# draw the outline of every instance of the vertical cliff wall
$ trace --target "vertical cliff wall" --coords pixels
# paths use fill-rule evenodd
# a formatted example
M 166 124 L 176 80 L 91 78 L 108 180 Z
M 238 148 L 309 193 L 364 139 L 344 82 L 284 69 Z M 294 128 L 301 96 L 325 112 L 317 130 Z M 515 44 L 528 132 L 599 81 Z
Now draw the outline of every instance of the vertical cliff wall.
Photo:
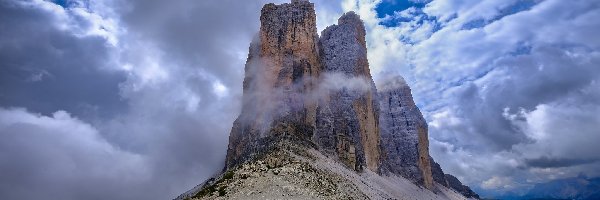
M 261 27 L 257 37 L 250 46 L 248 58 L 245 68 L 244 90 L 241 115 L 235 121 L 230 134 L 226 162 L 226 167 L 230 168 L 252 157 L 254 153 L 260 152 L 260 148 L 265 145 L 264 140 L 279 134 L 291 135 L 295 137 L 309 139 L 312 135 L 314 127 L 316 107 L 316 102 L 304 94 L 310 93 L 315 84 L 313 77 L 318 77 L 321 68 L 319 60 L 317 47 L 318 37 L 316 27 L 316 17 L 313 4 L 306 1 L 294 1 L 282 5 L 266 4 L 261 11 Z
M 433 180 L 428 148 L 429 148 L 427 124 L 421 113 L 415 104 L 409 87 L 401 76 L 385 77 L 379 85 L 379 94 L 378 96 L 381 108 L 380 119 L 381 137 L 382 143 L 381 147 L 384 154 L 381 170 L 384 173 L 393 173 L 404 177 L 421 184 L 428 188 L 432 188 Z
M 362 86 L 356 87 L 343 87 L 338 90 L 332 90 L 326 91 L 326 97 L 320 100 L 317 112 L 316 132 L 313 139 L 323 151 L 338 155 L 339 159 L 348 166 L 356 170 L 362 170 L 365 166 L 374 171 L 378 169 L 380 160 L 378 116 L 379 112 L 376 97 L 377 92 L 370 73 L 365 38 L 365 27 L 357 14 L 350 12 L 343 15 L 338 21 L 338 25 L 329 26 L 323 31 L 319 43 L 320 55 L 324 76 L 320 79 L 325 79 L 333 77 L 340 77 L 337 84 L 349 84 L 343 80 L 360 80 Z
M 352 12 L 342 16 L 336 24 L 325 29 L 320 40 L 316 32 L 316 18 L 313 4 L 307 1 L 295 0 L 289 3 L 279 5 L 268 4 L 263 7 L 260 18 L 261 26 L 259 33 L 250 46 L 248 58 L 245 69 L 244 89 L 242 111 L 232 127 L 227 155 L 227 169 L 235 166 L 249 159 L 274 137 L 292 136 L 297 139 L 314 143 L 323 152 L 337 157 L 350 168 L 360 170 L 367 167 L 375 172 L 379 167 L 380 159 L 377 92 L 370 73 L 367 57 L 364 26 L 358 15 Z M 357 83 L 352 87 L 339 87 L 335 86 L 345 84 L 349 79 Z
M 378 116 L 379 112 L 375 86 L 370 73 L 367 57 L 364 26 L 358 15 L 352 12 L 343 15 L 336 24 L 325 29 L 320 40 L 316 32 L 316 18 L 313 4 L 307 1 L 294 0 L 290 3 L 278 5 L 266 4 L 261 11 L 261 27 L 258 35 L 250 46 L 248 58 L 245 69 L 244 89 L 242 111 L 232 128 L 227 156 L 227 168 L 233 167 L 248 159 L 262 147 L 269 138 L 279 135 L 290 135 L 298 139 L 313 142 L 323 152 L 337 157 L 350 168 L 360 170 L 367 167 L 375 172 L 379 167 L 380 159 Z M 344 85 L 349 79 L 357 83 L 352 87 L 338 87 L 334 85 Z

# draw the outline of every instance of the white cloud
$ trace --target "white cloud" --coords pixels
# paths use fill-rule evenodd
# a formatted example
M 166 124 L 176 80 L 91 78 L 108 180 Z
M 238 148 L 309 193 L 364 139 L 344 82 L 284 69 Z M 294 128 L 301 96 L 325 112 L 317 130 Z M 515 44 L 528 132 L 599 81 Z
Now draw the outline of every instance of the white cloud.
M 106 141 L 93 126 L 73 117 L 65 111 L 57 111 L 51 116 L 45 116 L 31 113 L 23 109 L 10 108 L 12 109 L 0 108 L 0 157 L 0 168 L 2 172 L 4 181 L 9 181 L 13 186 L 0 188 L 4 198 L 13 199 L 32 199 L 41 195 L 49 195 L 54 198 L 67 199 L 87 198 L 94 195 L 92 188 L 103 188 L 111 198 L 132 198 L 141 197 L 140 194 L 129 194 L 121 192 L 122 188 L 143 183 L 151 174 L 144 156 L 122 150 Z M 27 185 L 27 191 L 23 191 L 17 186 L 22 184 Z M 62 190 L 72 192 L 55 193 Z M 6 191 L 12 188 L 18 191 Z
M 508 189 L 512 187 L 513 187 L 514 182 L 513 184 L 512 178 L 508 177 L 503 177 L 493 176 L 493 177 L 487 180 L 482 183 L 482 188 L 487 189 Z
M 213 92 L 220 98 L 222 98 L 228 95 L 228 88 L 220 82 L 218 81 L 214 82 L 213 83 Z
M 375 78 L 381 78 L 376 74 L 383 71 L 401 73 L 411 87 L 416 101 L 429 122 L 432 155 L 438 160 L 446 171 L 456 175 L 468 184 L 489 187 L 524 187 L 523 183 L 528 178 L 537 182 L 548 180 L 527 165 L 527 159 L 550 157 L 550 161 L 561 161 L 560 165 L 569 165 L 555 170 L 560 177 L 575 176 L 579 171 L 588 173 L 596 164 L 588 162 L 598 158 L 591 155 L 600 150 L 588 141 L 597 141 L 597 117 L 592 113 L 597 113 L 598 101 L 592 101 L 600 92 L 596 88 L 600 73 L 593 63 L 598 61 L 600 42 L 592 33 L 600 27 L 599 21 L 592 19 L 600 17 L 600 5 L 587 1 L 568 1 L 552 0 L 527 2 L 514 0 L 506 1 L 496 1 L 432 0 L 422 11 L 431 17 L 437 17 L 437 22 L 425 20 L 421 23 L 415 23 L 424 16 L 413 8 L 395 14 L 404 18 L 411 17 L 413 21 L 401 22 L 398 27 L 386 27 L 378 23 L 391 18 L 378 19 L 374 8 L 382 1 L 372 0 L 347 0 L 342 2 L 343 11 L 356 10 L 365 22 L 370 65 Z M 532 7 L 512 12 L 517 3 L 533 3 Z M 462 27 L 476 19 L 482 23 L 467 30 Z M 563 156 L 574 160 L 560 160 Z

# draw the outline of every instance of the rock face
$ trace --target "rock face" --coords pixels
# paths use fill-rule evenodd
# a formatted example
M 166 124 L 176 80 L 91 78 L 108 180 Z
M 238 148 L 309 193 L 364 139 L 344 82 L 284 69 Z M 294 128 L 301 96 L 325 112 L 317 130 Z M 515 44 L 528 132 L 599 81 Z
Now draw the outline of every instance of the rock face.
M 304 94 L 310 93 L 313 86 L 313 77 L 318 77 L 321 66 L 319 60 L 317 47 L 318 37 L 316 27 L 316 17 L 313 4 L 306 1 L 293 1 L 292 3 L 279 5 L 271 4 L 266 4 L 261 11 L 261 27 L 258 36 L 250 46 L 250 51 L 245 68 L 246 73 L 243 86 L 244 90 L 241 115 L 235 121 L 230 135 L 226 161 L 226 168 L 234 167 L 249 159 L 264 146 L 264 141 L 269 137 L 282 134 L 293 135 L 301 139 L 311 138 L 313 132 L 315 119 L 316 104 Z
M 449 174 L 445 174 L 445 178 L 447 182 L 449 187 L 455 190 L 463 195 L 468 198 L 474 198 L 478 199 L 480 198 L 478 194 L 477 194 L 473 191 L 467 186 L 463 185 L 457 178 Z
M 380 159 L 378 117 L 379 112 L 376 97 L 376 90 L 368 67 L 364 26 L 358 15 L 352 12 L 346 14 L 339 19 L 339 24 L 326 28 L 320 40 L 316 32 L 316 18 L 313 4 L 307 1 L 295 1 L 280 5 L 268 4 L 263 7 L 261 15 L 261 27 L 257 38 L 252 42 L 245 70 L 243 105 L 241 114 L 235 121 L 231 132 L 226 162 L 226 169 L 234 167 L 250 159 L 263 147 L 270 137 L 291 136 L 295 139 L 312 143 L 324 152 L 337 157 L 350 168 L 359 171 L 366 167 L 373 171 L 378 170 Z M 332 85 L 346 80 L 353 80 L 358 83 L 353 87 L 337 87 Z
M 431 165 L 432 175 L 433 181 L 438 183 L 444 186 L 448 187 L 448 183 L 446 180 L 445 174 L 441 168 L 441 166 L 430 157 L 430 161 Z
M 433 180 L 443 186 L 453 189 L 464 196 L 468 198 L 473 198 L 478 199 L 480 198 L 478 194 L 477 194 L 473 191 L 467 186 L 463 185 L 457 178 L 452 175 L 448 174 L 445 174 L 438 163 L 434 161 L 434 159 L 430 157 L 431 167 L 432 165 L 432 170 Z
M 382 145 L 381 146 L 385 156 L 382 160 L 382 167 L 380 171 L 392 173 L 405 177 L 430 189 L 433 187 L 433 180 L 428 147 L 428 139 L 427 124 L 421 113 L 415 104 L 413 100 L 410 88 L 400 75 L 395 77 L 385 77 L 381 83 L 378 97 L 381 108 L 380 121 Z
M 322 33 L 319 43 L 320 54 L 323 67 L 324 79 L 338 76 L 336 83 L 351 79 L 360 81 L 359 87 L 345 87 L 339 90 L 327 90 L 325 98 L 320 100 L 317 110 L 316 132 L 313 138 L 320 149 L 330 154 L 338 155 L 339 159 L 348 166 L 360 172 L 364 166 L 375 172 L 379 166 L 380 155 L 379 148 L 378 105 L 375 100 L 376 90 L 368 67 L 364 25 L 357 14 L 350 12 L 343 15 L 338 21 L 338 25 L 329 26 Z

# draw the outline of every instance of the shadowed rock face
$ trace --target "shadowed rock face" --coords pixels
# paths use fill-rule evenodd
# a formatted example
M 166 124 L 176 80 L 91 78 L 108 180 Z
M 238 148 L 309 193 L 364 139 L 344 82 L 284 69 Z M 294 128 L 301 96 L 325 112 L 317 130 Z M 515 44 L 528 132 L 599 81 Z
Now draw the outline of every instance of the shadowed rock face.
M 432 171 L 433 180 L 443 186 L 453 189 L 464 196 L 468 198 L 473 198 L 478 199 L 480 198 L 478 194 L 477 194 L 473 191 L 467 186 L 463 185 L 457 178 L 449 174 L 444 174 L 443 170 L 442 170 L 440 165 L 434 161 L 434 159 L 430 157 L 430 159 Z
M 434 159 L 430 157 L 431 168 L 432 172 L 432 177 L 434 181 L 444 186 L 448 187 L 448 183 L 446 180 L 445 175 L 439 164 L 433 160 Z
M 433 184 L 432 172 L 429 158 L 427 124 L 421 113 L 414 103 L 410 89 L 401 76 L 395 77 L 385 77 L 381 84 L 378 97 L 381 108 L 380 119 L 381 137 L 382 143 L 381 147 L 385 156 L 382 160 L 381 172 L 397 174 L 431 189 Z
M 474 198 L 478 199 L 480 198 L 478 194 L 477 194 L 473 191 L 467 186 L 463 185 L 457 178 L 449 174 L 445 174 L 445 177 L 449 187 L 455 190 L 463 195 L 468 198 Z
M 319 43 L 321 61 L 324 68 L 322 73 L 337 74 L 347 79 L 356 79 L 363 80 L 364 87 L 354 88 L 345 88 L 334 91 L 327 91 L 326 97 L 319 102 L 316 127 L 316 132 L 313 139 L 322 151 L 331 154 L 337 154 L 340 160 L 348 166 L 359 171 L 365 166 L 375 172 L 379 166 L 380 155 L 379 146 L 378 105 L 375 99 L 376 91 L 375 86 L 372 80 L 367 59 L 367 53 L 365 43 L 365 32 L 363 23 L 355 13 L 350 12 L 343 15 L 338 21 L 338 25 L 329 26 L 322 33 Z

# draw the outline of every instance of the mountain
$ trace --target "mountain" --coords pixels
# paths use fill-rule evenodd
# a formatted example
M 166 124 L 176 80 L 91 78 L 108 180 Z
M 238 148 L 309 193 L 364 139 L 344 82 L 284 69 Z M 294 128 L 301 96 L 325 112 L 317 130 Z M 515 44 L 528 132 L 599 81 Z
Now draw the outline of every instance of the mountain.
M 306 0 L 293 0 L 280 5 L 266 4 L 261 11 L 260 30 L 250 45 L 243 85 L 242 109 L 231 130 L 224 169 L 221 173 L 179 196 L 178 199 L 194 198 L 213 199 L 406 199 L 455 199 L 478 198 L 478 196 L 452 176 L 445 175 L 439 165 L 430 157 L 427 124 L 413 100 L 410 88 L 401 76 L 392 76 L 381 79 L 375 84 L 370 71 L 365 38 L 366 34 L 363 22 L 355 12 L 348 12 L 340 17 L 337 24 L 328 27 L 318 36 L 314 4 Z
M 380 84 L 379 101 L 381 108 L 380 122 L 381 126 L 382 149 L 384 150 L 386 157 L 383 161 L 382 171 L 396 174 L 407 178 L 428 188 L 432 188 L 433 184 L 432 172 L 428 146 L 428 137 L 427 124 L 412 97 L 411 90 L 402 77 L 397 76 L 395 77 L 386 77 L 382 84 Z

